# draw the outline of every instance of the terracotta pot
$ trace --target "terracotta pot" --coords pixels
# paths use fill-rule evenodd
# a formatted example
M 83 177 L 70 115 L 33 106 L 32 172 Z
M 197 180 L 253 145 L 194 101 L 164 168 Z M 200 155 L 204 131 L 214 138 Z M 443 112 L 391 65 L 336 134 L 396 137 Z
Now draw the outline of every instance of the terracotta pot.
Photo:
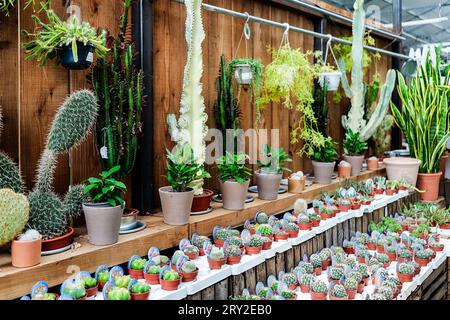
M 381 195 L 384 194 L 384 190 L 382 189 L 377 189 L 375 188 L 374 190 L 375 194 Z
M 302 179 L 294 179 L 288 178 L 288 192 L 296 194 L 298 194 L 304 191 L 305 187 L 306 179 L 304 176 Z
M 203 189 L 203 194 L 199 195 L 194 195 L 194 196 L 191 208 L 191 212 L 202 212 L 207 210 L 210 208 L 211 198 L 213 195 L 215 193 L 211 190 L 207 189 Z
M 367 166 L 368 170 L 369 170 L 373 171 L 378 169 L 378 158 L 374 159 L 369 158 L 367 161 Z
M 239 256 L 230 256 L 228 257 L 227 258 L 227 262 L 225 262 L 229 265 L 235 265 L 240 263 L 241 262 L 241 258 L 243 257 Z
M 328 260 L 324 261 L 321 261 L 322 266 L 322 270 L 324 271 L 327 270 L 328 266 L 330 266 L 331 262 Z
M 336 279 L 328 278 L 328 282 L 331 282 L 329 283 L 334 282 L 336 284 L 341 284 L 341 281 L 338 279 Z
M 203 249 L 204 248 L 199 248 L 199 256 L 205 256 L 206 255 Z
M 159 192 L 164 220 L 166 224 L 178 226 L 188 224 L 194 195 L 194 191 L 192 190 L 184 192 L 174 192 L 172 187 L 160 187 Z
M 318 227 L 320 224 L 320 220 L 313 220 L 312 223 L 312 227 Z
M 394 157 L 392 158 L 385 158 L 383 161 L 386 167 L 387 177 L 388 179 L 393 181 L 401 179 L 405 179 L 407 183 L 413 186 L 416 186 L 418 172 L 421 161 L 417 159 L 412 158 L 398 157 Z
M 442 172 L 438 172 L 440 173 L 428 174 L 418 173 L 417 189 L 425 191 L 424 193 L 420 193 L 420 200 L 429 202 L 437 200 L 439 195 L 439 189 L 440 177 L 442 176 Z
M 348 296 L 343 298 L 338 298 L 334 296 L 331 294 L 330 295 L 330 300 L 349 300 L 349 297 Z
M 246 250 L 246 254 L 249 255 L 253 255 L 261 253 L 261 251 L 262 247 L 250 247 L 248 246 L 244 249 Z
M 361 204 L 352 204 L 351 206 L 351 210 L 359 210 L 361 208 Z
M 86 289 L 86 294 L 87 298 L 93 297 L 97 294 L 99 287 L 98 283 L 97 285 L 91 288 L 86 288 L 85 291 Z
M 331 163 L 323 162 L 313 161 L 312 162 L 314 173 L 314 182 L 321 184 L 330 184 L 332 181 L 332 174 L 333 174 L 336 162 L 329 162 Z
M 294 231 L 286 230 L 287 234 L 288 232 L 289 238 L 296 238 L 298 236 L 298 232 L 300 231 Z
M 117 242 L 119 238 L 119 231 L 124 210 L 120 205 L 114 207 L 107 205 L 83 204 L 83 210 L 85 216 L 89 242 L 94 245 L 101 246 L 113 244 Z
M 385 253 L 385 249 L 384 246 L 378 246 L 377 244 L 376 251 L 379 253 Z
M 316 268 L 314 268 L 314 272 L 316 276 L 320 276 L 322 273 L 322 268 L 320 267 Z
M 180 273 L 180 274 L 182 277 L 182 282 L 191 282 L 197 279 L 198 274 L 199 270 L 197 267 L 196 270 L 192 272 L 188 273 Z
M 150 274 L 144 273 L 144 277 L 147 283 L 151 285 L 156 285 L 160 283 L 159 274 Z
M 289 290 L 295 291 L 297 289 L 298 285 L 296 284 L 289 284 L 288 287 Z
M 349 163 L 350 163 L 351 167 L 351 174 L 352 176 L 356 176 L 360 174 L 362 169 L 362 167 L 364 160 L 364 155 L 358 156 L 352 156 L 344 155 L 344 160 Z
M 444 247 L 436 247 L 430 246 L 431 249 L 436 253 L 436 252 L 440 252 L 443 251 Z
M 300 288 L 302 293 L 309 293 L 311 290 L 311 286 L 309 285 L 300 284 Z
M 225 257 L 224 259 L 216 260 L 208 259 L 208 263 L 211 270 L 216 270 L 221 269 L 224 264 L 225 264 L 227 260 Z
M 319 292 L 321 293 L 311 291 L 311 299 L 314 300 L 326 300 L 327 298 L 327 292 Z
M 366 276 L 368 277 L 363 278 L 363 283 L 364 281 L 365 286 L 367 286 L 369 282 L 370 276 Z
M 387 257 L 388 256 L 390 261 L 393 262 L 391 261 L 396 261 L 397 259 L 396 253 L 387 253 Z
M 274 241 L 276 242 L 282 240 L 286 240 L 290 237 L 289 236 L 288 234 L 274 234 Z
M 364 291 L 365 285 L 364 281 L 361 281 L 358 285 L 357 289 L 357 293 L 362 294 Z
M 306 231 L 311 230 L 311 223 L 303 224 L 299 223 L 301 224 L 298 224 L 300 230 Z
M 412 282 L 414 275 L 415 274 L 404 274 L 397 272 L 397 276 L 400 282 L 403 283 L 408 282 Z
M 338 166 L 338 176 L 344 178 L 349 178 L 351 175 L 351 166 Z
M 42 240 L 42 251 L 51 251 L 59 249 L 67 246 L 73 243 L 73 239 L 75 230 L 71 227 L 67 227 L 66 230 L 66 234 L 65 234 L 61 236 L 46 240 Z
M 282 173 L 262 173 L 259 171 L 255 172 L 256 179 L 256 183 L 258 187 L 258 197 L 263 200 L 276 200 L 278 197 L 278 192 L 280 187 L 280 183 L 282 178 Z
M 262 250 L 269 250 L 272 246 L 272 241 L 268 242 L 264 242 L 262 246 Z
M 363 257 L 357 257 L 357 259 L 358 263 L 362 263 L 360 264 L 365 263 L 365 258 Z
M 372 250 L 372 251 L 376 250 L 376 245 L 373 243 L 368 243 L 367 246 L 368 250 Z
M 393 196 L 395 194 L 395 190 L 391 189 L 387 189 L 385 192 L 387 196 Z
M 180 284 L 182 279 L 174 280 L 168 280 L 160 279 L 161 289 L 164 290 L 169 291 L 173 291 L 177 290 Z
M 150 296 L 150 292 L 144 293 L 134 293 L 130 292 L 131 298 L 131 300 L 148 300 L 149 296 Z
M 245 205 L 245 201 L 248 191 L 247 191 L 251 180 L 247 180 L 247 181 L 241 184 L 235 181 L 230 181 L 220 182 L 220 187 L 222 195 L 222 200 L 223 208 L 229 210 L 240 210 L 244 209 Z
M 245 247 L 243 246 L 240 247 L 241 255 L 244 255 L 245 253 Z
M 216 247 L 221 248 L 223 247 L 224 243 L 225 240 L 214 238 L 214 243 Z
M 197 259 L 199 255 L 199 252 L 194 252 L 192 253 L 185 253 L 185 254 L 189 259 L 189 260 L 193 261 Z
M 14 267 L 23 268 L 34 266 L 40 263 L 41 259 L 41 254 L 42 238 L 40 235 L 39 239 L 35 240 L 25 241 L 13 240 L 11 246 L 11 262 Z
M 322 221 L 323 219 L 324 221 L 328 219 L 330 217 L 325 213 L 319 213 L 319 215 Z
M 351 255 L 349 254 L 354 254 L 355 252 L 354 248 L 352 247 L 343 247 L 343 249 L 345 253 Z
M 349 205 L 339 205 L 339 208 L 340 212 L 348 212 L 351 208 L 351 206 Z
M 450 223 L 448 224 L 447 224 L 439 226 L 441 229 L 448 230 L 450 229 Z
M 414 260 L 416 261 L 418 265 L 422 267 L 426 267 L 428 265 L 429 261 L 429 259 L 425 259 L 415 258 Z
M 129 274 L 132 279 L 144 279 L 144 274 L 143 270 L 137 270 L 131 269 L 129 268 L 128 270 Z

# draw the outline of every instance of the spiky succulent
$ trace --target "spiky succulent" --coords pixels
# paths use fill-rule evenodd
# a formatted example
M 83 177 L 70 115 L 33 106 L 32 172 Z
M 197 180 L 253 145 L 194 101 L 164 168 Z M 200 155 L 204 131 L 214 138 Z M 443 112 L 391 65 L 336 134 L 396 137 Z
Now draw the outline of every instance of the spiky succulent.
M 260 235 L 254 234 L 256 235 L 252 235 L 249 242 L 249 246 L 252 247 L 260 247 L 262 246 L 264 242 L 263 239 Z
M 382 265 L 383 265 L 377 258 L 373 257 L 371 257 L 368 264 L 369 266 Z
M 425 249 L 421 250 L 419 250 L 415 253 L 415 257 L 421 259 L 429 259 L 430 257 L 430 252 Z
M 410 259 L 412 258 L 412 254 L 409 250 L 405 249 L 401 249 L 403 250 L 399 251 L 398 256 L 401 258 L 406 259 Z
M 221 240 L 225 240 L 230 237 L 230 230 L 226 229 L 218 229 L 215 234 L 215 238 Z
M 255 221 L 256 223 L 261 225 L 263 224 L 267 224 L 269 219 L 268 215 L 264 212 L 259 212 L 256 217 L 256 221 Z
M 158 255 L 154 257 L 153 256 L 152 261 L 157 265 L 164 265 L 169 264 L 170 261 L 168 257 L 164 255 Z
M 312 284 L 315 280 L 315 276 L 311 274 L 301 274 L 298 280 L 300 284 L 308 286 L 311 286 Z
M 389 286 L 385 286 L 384 283 L 377 291 L 377 293 L 382 295 L 387 299 L 385 300 L 389 300 L 393 299 L 396 288 L 393 288 Z
M 328 290 L 327 286 L 325 282 L 321 280 L 316 280 L 311 286 L 311 291 L 317 293 L 324 293 L 328 291 Z
M 344 264 L 352 268 L 355 268 L 357 266 L 357 262 L 354 257 L 347 256 L 344 261 Z
M 381 301 L 389 300 L 382 294 L 378 293 L 374 293 L 371 297 L 371 300 L 383 300 Z
M 366 256 L 370 256 L 368 251 L 366 250 L 357 250 L 355 253 L 355 255 L 359 258 L 365 258 Z
M 262 236 L 271 236 L 273 232 L 273 228 L 270 225 L 266 224 L 261 224 L 257 227 L 257 231 L 259 231 L 260 232 Z
M 195 239 L 193 241 L 193 245 L 194 245 L 198 248 L 203 248 L 203 246 L 205 242 L 205 241 L 209 239 L 207 236 L 200 236 L 202 235 L 195 237 Z
M 301 261 L 298 266 L 300 270 L 301 270 L 305 273 L 309 274 L 313 274 L 314 272 L 314 268 L 313 264 L 309 262 L 305 262 Z
M 290 222 L 285 226 L 285 230 L 289 231 L 293 231 L 294 232 L 299 230 L 299 226 L 296 223 Z
M 362 281 L 363 277 L 362 273 L 358 271 L 350 271 L 347 275 L 347 280 L 350 279 L 354 279 L 358 284 Z
M 246 301 L 257 300 L 261 300 L 262 298 L 258 295 L 238 295 L 236 296 L 231 296 L 229 299 L 233 301 Z
M 309 217 L 307 215 L 303 215 L 303 214 L 299 216 L 298 219 L 298 223 L 301 224 L 306 224 L 310 223 Z
M 363 278 L 365 278 L 369 276 L 368 267 L 366 264 L 358 264 L 358 272 L 360 272 Z
M 343 268 L 334 266 L 331 266 L 328 270 L 328 275 L 330 279 L 336 280 L 340 280 L 344 274 L 344 272 Z
M 234 245 L 240 247 L 244 246 L 243 245 L 243 242 L 241 238 L 239 237 L 230 237 L 228 240 L 229 245 Z
M 321 251 L 320 250 L 319 256 L 321 260 L 321 261 L 325 261 L 331 258 L 331 251 L 327 250 L 324 250 L 328 248 L 326 248 Z
M 199 252 L 199 249 L 194 245 L 188 245 L 184 248 L 183 252 L 186 254 L 195 254 Z
M 281 296 L 285 299 L 287 300 L 294 299 L 296 295 L 295 291 L 289 290 L 285 290 L 281 292 Z
M 241 256 L 241 250 L 239 246 L 231 244 L 227 246 L 225 252 L 226 256 L 231 257 L 236 257 Z
M 29 217 L 29 203 L 24 195 L 16 193 L 10 189 L 0 189 L 0 246 L 7 244 L 20 234 L 26 225 Z
M 317 254 L 311 254 L 310 259 L 309 259 L 311 264 L 312 264 L 314 268 L 318 268 L 321 267 L 321 259 L 319 255 Z
M 295 274 L 293 273 L 285 273 L 282 280 L 288 285 L 293 285 L 298 284 L 297 278 Z
M 173 265 L 176 265 L 178 261 L 181 257 L 185 256 L 183 251 L 179 250 L 177 250 L 173 253 L 172 257 L 172 261 Z
M 190 273 L 194 272 L 197 268 L 194 262 L 190 261 L 187 261 L 182 265 L 181 270 L 184 273 Z
M 359 284 L 358 280 L 355 278 L 347 278 L 344 283 L 344 286 L 346 290 L 356 290 Z
M 377 254 L 376 258 L 379 262 L 383 264 L 391 262 L 390 261 L 390 260 L 388 256 L 386 255 L 388 254 L 379 253 L 381 254 Z
M 340 284 L 335 284 L 337 285 L 332 286 L 330 292 L 331 295 L 337 298 L 343 298 L 347 297 L 347 292 L 344 286 Z
M 294 212 L 299 213 L 305 213 L 307 210 L 307 203 L 305 199 L 297 199 L 295 203 L 294 204 Z
M 220 248 L 213 246 L 211 250 L 210 255 L 209 254 L 210 259 L 215 260 L 220 260 L 224 258 L 225 256 L 223 248 Z
M 264 287 L 260 289 L 258 293 L 258 297 L 259 296 L 262 298 L 267 298 L 267 295 L 270 290 L 270 288 L 266 287 Z

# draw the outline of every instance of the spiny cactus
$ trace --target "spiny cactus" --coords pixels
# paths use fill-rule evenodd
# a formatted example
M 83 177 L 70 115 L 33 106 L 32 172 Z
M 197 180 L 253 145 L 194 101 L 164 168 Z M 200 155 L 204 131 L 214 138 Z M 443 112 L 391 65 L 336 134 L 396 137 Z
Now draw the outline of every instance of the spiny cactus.
M 209 258 L 213 260 L 220 260 L 224 258 L 225 256 L 223 248 L 220 248 L 213 246 L 210 253 Z
M 309 217 L 306 215 L 300 215 L 298 219 L 298 223 L 301 224 L 306 224 L 310 223 Z
M 301 261 L 298 266 L 300 270 L 302 270 L 304 273 L 311 274 L 314 272 L 314 267 L 312 263 L 308 262 Z
M 311 286 L 315 279 L 314 275 L 310 274 L 301 274 L 298 279 L 300 284 L 303 285 Z
M 259 231 L 260 232 L 262 236 L 268 236 L 272 235 L 273 231 L 273 229 L 270 225 L 266 224 L 262 224 L 258 226 L 257 231 Z
M 311 254 L 310 258 L 310 262 L 313 266 L 314 268 L 318 268 L 322 266 L 321 261 L 321 259 L 318 254 Z
M 108 56 L 104 58 L 100 58 L 93 69 L 92 78 L 93 87 L 98 98 L 100 107 L 99 117 L 96 128 L 97 147 L 101 156 L 102 169 L 106 171 L 120 164 L 121 169 L 115 174 L 115 178 L 122 179 L 129 175 L 135 164 L 138 142 L 138 137 L 142 130 L 141 116 L 144 98 L 143 93 L 143 70 L 134 68 L 133 59 L 136 54 L 133 44 L 127 42 L 125 38 L 128 21 L 128 14 L 132 1 L 125 0 L 123 12 L 120 19 L 119 33 L 115 40 Z M 106 158 L 104 152 L 104 147 L 106 147 Z
M 340 280 L 344 274 L 344 270 L 342 268 L 338 267 L 337 267 L 331 266 L 333 267 L 328 268 L 329 278 L 335 280 Z
M 299 213 L 303 213 L 307 211 L 307 204 L 306 200 L 302 199 L 297 199 L 294 205 L 294 212 Z
M 250 238 L 249 245 L 251 247 L 261 247 L 263 244 L 263 240 L 261 236 L 256 234 Z
M 72 283 L 68 283 L 64 286 L 63 291 L 62 293 L 70 296 L 74 299 L 78 299 L 83 297 L 87 294 L 86 293 L 85 289 L 82 283 L 74 282 Z
M 194 272 L 197 268 L 194 262 L 190 261 L 186 261 L 188 262 L 184 263 L 181 269 L 183 270 L 180 270 L 184 273 L 190 273 Z
M 295 223 L 293 222 L 291 222 L 287 224 L 285 228 L 285 230 L 290 231 L 297 231 L 299 230 L 299 226 Z
M 29 217 L 29 204 L 25 196 L 16 193 L 10 189 L 0 189 L 0 246 L 7 244 L 23 231 Z
M 347 278 L 344 283 L 344 286 L 346 290 L 356 290 L 358 286 L 360 281 L 359 281 L 355 278 Z
M 361 140 L 366 141 L 373 136 L 385 117 L 390 100 L 395 85 L 396 75 L 394 70 L 388 70 L 386 77 L 386 83 L 382 86 L 380 98 L 377 106 L 373 111 L 370 119 L 365 119 L 365 88 L 363 80 L 363 45 L 365 29 L 365 20 L 366 16 L 364 8 L 364 0 L 356 0 L 354 4 L 353 24 L 352 65 L 351 78 L 352 82 L 350 87 L 347 79 L 344 60 L 341 57 L 338 62 L 341 73 L 341 81 L 345 94 L 351 101 L 351 108 L 347 116 L 342 116 L 342 124 L 345 129 L 360 133 Z
M 379 253 L 381 254 L 377 254 L 376 258 L 379 262 L 383 264 L 388 263 L 390 262 L 389 258 L 387 254 Z
M 340 284 L 337 284 L 331 287 L 330 294 L 335 297 L 338 298 L 343 298 L 347 297 L 347 293 L 345 288 L 344 286 Z
M 284 283 L 286 283 L 288 285 L 293 285 L 298 284 L 297 278 L 295 274 L 293 273 L 286 273 L 285 275 L 284 273 L 283 279 L 282 279 Z
M 222 229 L 217 230 L 215 234 L 215 238 L 221 240 L 225 240 L 229 238 L 230 236 L 230 230 L 224 228 Z
M 206 150 L 205 139 L 208 128 L 206 124 L 208 116 L 205 111 L 204 99 L 202 95 L 202 88 L 201 79 L 203 71 L 202 44 L 205 37 L 205 33 L 203 29 L 202 17 L 201 13 L 202 0 L 185 0 L 186 13 L 186 31 L 185 36 L 187 44 L 187 62 L 185 67 L 182 92 L 180 104 L 180 116 L 178 122 L 174 114 L 167 115 L 167 122 L 169 126 L 169 132 L 173 141 L 178 145 L 183 145 L 188 142 L 192 147 L 195 157 L 199 163 L 204 163 Z M 196 185 L 195 194 L 201 194 L 203 181 Z
M 227 246 L 225 254 L 229 257 L 237 257 L 241 256 L 241 251 L 239 246 L 235 245 L 230 245 L 228 246 Z
M 199 249 L 194 245 L 189 245 L 185 247 L 183 251 L 186 254 L 194 254 L 199 252 Z
M 311 286 L 311 291 L 317 293 L 323 293 L 328 291 L 327 285 L 326 285 L 324 281 L 320 280 L 316 280 Z
M 244 246 L 243 245 L 243 242 L 241 238 L 239 237 L 231 237 L 227 239 L 229 240 L 228 241 L 229 245 L 234 245 L 240 247 Z

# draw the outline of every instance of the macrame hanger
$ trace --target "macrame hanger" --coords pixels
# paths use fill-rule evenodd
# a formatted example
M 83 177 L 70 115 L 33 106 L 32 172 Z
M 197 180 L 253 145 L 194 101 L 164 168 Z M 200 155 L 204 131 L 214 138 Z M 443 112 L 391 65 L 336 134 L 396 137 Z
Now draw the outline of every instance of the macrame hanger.
M 286 22 L 285 24 L 284 22 L 285 30 L 283 34 L 280 46 L 280 50 L 283 46 L 284 45 L 289 43 L 289 33 L 290 27 L 289 23 Z
M 328 41 L 327 42 L 326 47 L 326 51 L 324 61 L 324 63 L 325 65 L 328 57 L 328 53 L 331 52 L 332 55 L 338 70 L 339 70 L 340 73 L 342 73 L 342 70 L 341 70 L 337 59 L 332 48 L 332 42 L 333 38 L 331 34 L 327 34 Z
M 243 31 L 240 38 L 239 42 L 234 54 L 234 59 L 238 58 L 237 57 L 237 54 L 240 47 L 242 41 L 245 36 L 245 58 L 248 58 L 248 41 L 250 40 L 251 36 L 251 30 L 249 25 L 250 17 L 249 13 L 245 11 L 245 16 L 246 14 L 247 18 L 244 24 Z

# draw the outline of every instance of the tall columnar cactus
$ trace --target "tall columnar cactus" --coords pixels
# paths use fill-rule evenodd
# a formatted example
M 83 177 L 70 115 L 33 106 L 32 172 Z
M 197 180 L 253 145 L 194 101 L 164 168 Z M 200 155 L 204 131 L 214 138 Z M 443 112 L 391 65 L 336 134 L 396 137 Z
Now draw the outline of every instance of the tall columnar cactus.
M 365 19 L 364 0 L 356 0 L 354 4 L 353 25 L 352 63 L 351 80 L 351 87 L 346 76 L 346 72 L 344 60 L 341 57 L 338 62 L 341 73 L 342 84 L 346 95 L 351 101 L 351 108 L 347 116 L 342 116 L 342 124 L 345 129 L 360 133 L 360 137 L 364 142 L 371 138 L 382 122 L 386 114 L 392 93 L 394 89 L 396 78 L 395 70 L 388 70 L 386 77 L 386 83 L 382 86 L 380 99 L 369 120 L 365 118 L 365 88 L 363 80 L 363 45 L 365 29 Z
M 207 119 L 207 115 L 205 111 L 204 99 L 202 95 L 202 88 L 201 79 L 203 71 L 203 67 L 202 50 L 201 46 L 206 34 L 204 33 L 201 12 L 202 0 L 185 0 L 186 12 L 186 31 L 185 36 L 187 44 L 187 62 L 184 71 L 184 75 L 182 92 L 180 104 L 180 114 L 178 122 L 174 114 L 168 114 L 167 121 L 171 138 L 178 145 L 183 145 L 188 142 L 192 147 L 195 157 L 199 163 L 205 163 L 205 139 L 208 128 L 206 124 Z M 195 189 L 195 194 L 201 194 L 203 191 L 199 183 Z
M 23 192 L 24 187 L 24 183 L 21 176 L 19 169 L 12 159 L 7 155 L 0 150 L 0 188 L 9 188 L 17 192 Z M 2 109 L 0 106 L 0 139 L 1 137 L 1 133 L 3 128 L 2 113 Z
M 28 197 L 30 204 L 30 218 L 28 222 L 28 228 L 37 230 L 46 239 L 58 236 L 64 234 L 68 224 L 73 217 L 79 214 L 83 200 L 84 202 L 83 186 L 79 185 L 71 186 L 62 201 L 52 190 L 52 185 L 58 154 L 67 153 L 74 147 L 80 144 L 90 132 L 95 123 L 98 109 L 96 96 L 89 90 L 81 90 L 70 95 L 59 109 L 54 120 L 49 133 L 46 147 L 39 162 L 35 187 Z
M 16 193 L 10 189 L 0 189 L 0 247 L 12 241 L 24 229 L 29 217 L 29 203 L 24 195 Z
M 116 179 L 123 179 L 131 173 L 135 164 L 138 144 L 138 137 L 142 130 L 141 117 L 143 102 L 143 71 L 134 67 L 133 60 L 135 53 L 134 46 L 125 39 L 127 33 L 128 15 L 132 0 L 124 0 L 124 9 L 120 21 L 119 33 L 113 44 L 109 55 L 103 59 L 99 59 L 93 70 L 92 79 L 93 85 L 100 107 L 96 131 L 97 145 L 100 155 L 102 170 L 108 170 L 118 165 L 122 167 L 115 175 Z

